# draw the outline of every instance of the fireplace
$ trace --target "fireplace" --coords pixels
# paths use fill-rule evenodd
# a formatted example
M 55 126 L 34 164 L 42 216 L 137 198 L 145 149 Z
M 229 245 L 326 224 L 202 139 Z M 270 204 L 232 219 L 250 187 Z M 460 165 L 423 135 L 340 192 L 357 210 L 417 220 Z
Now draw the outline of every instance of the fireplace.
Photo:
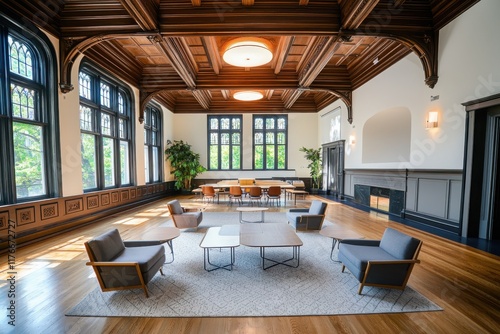
M 359 204 L 384 212 L 400 215 L 404 208 L 404 200 L 405 196 L 403 191 L 380 187 L 356 184 L 354 187 L 354 200 Z

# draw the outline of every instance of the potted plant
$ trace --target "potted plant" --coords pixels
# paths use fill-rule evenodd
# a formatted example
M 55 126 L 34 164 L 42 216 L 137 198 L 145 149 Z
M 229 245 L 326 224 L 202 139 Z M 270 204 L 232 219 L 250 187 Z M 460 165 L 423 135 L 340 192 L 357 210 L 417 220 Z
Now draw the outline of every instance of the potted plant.
M 191 185 L 192 179 L 202 172 L 206 171 L 205 167 L 201 165 L 199 161 L 200 157 L 199 153 L 194 153 L 191 149 L 191 145 L 181 140 L 167 140 L 167 147 L 165 150 L 166 159 L 169 161 L 172 168 L 171 174 L 173 174 L 176 180 L 175 184 L 175 188 L 184 190 L 191 191 Z
M 311 192 L 317 192 L 319 188 L 322 171 L 321 148 L 316 149 L 303 147 L 298 150 L 305 153 L 305 157 L 309 162 L 308 167 L 310 171 L 310 175 L 312 179 L 312 187 Z

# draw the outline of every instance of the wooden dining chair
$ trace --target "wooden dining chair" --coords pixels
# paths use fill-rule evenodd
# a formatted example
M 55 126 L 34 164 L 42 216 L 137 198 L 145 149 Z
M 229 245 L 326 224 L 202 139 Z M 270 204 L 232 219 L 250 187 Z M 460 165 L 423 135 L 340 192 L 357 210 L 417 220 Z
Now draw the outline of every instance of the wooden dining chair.
M 239 205 L 242 205 L 242 191 L 240 186 L 231 186 L 229 190 L 229 204 L 232 205 L 233 201 L 238 201 Z
M 253 205 L 253 203 L 257 204 L 259 206 L 261 205 L 262 193 L 262 188 L 257 186 L 255 186 L 249 188 L 250 203 Z
M 212 186 L 202 186 L 203 201 L 212 201 L 213 204 L 216 198 L 218 203 L 218 194 L 214 187 Z
M 281 204 L 281 187 L 279 186 L 270 186 L 267 192 L 267 201 L 271 204 L 276 201 L 277 206 L 280 206 Z

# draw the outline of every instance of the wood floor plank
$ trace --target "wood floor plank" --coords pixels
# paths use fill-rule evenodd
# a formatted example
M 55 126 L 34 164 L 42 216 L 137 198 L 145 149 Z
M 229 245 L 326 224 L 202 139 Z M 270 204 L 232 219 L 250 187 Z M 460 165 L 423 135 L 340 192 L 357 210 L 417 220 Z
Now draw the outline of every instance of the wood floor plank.
M 112 228 L 118 228 L 124 239 L 139 239 L 142 234 L 170 219 L 165 203 L 173 198 L 168 198 L 121 213 L 47 239 L 17 248 L 15 254 L 16 288 L 16 327 L 9 326 L 5 317 L 1 317 L 0 333 L 219 333 L 403 333 L 500 333 L 500 257 L 391 221 L 384 215 L 365 212 L 340 203 L 322 199 L 328 202 L 327 219 L 363 235 L 368 239 L 380 239 L 386 227 L 392 227 L 424 241 L 420 256 L 421 263 L 415 267 L 408 284 L 444 309 L 443 311 L 393 314 L 293 317 L 198 318 L 143 318 L 65 317 L 65 313 L 98 285 L 92 269 L 84 264 L 88 260 L 83 246 L 83 242 Z M 235 211 L 235 207 L 222 204 L 203 203 L 192 196 L 178 197 L 183 205 L 202 208 L 206 211 Z M 0 270 L 3 280 L 0 286 L 0 294 L 5 301 L 9 287 L 5 280 L 8 276 L 7 255 L 1 254 Z M 316 197 L 310 195 L 304 200 L 297 200 L 297 207 L 308 207 L 311 200 Z M 287 211 L 289 207 L 273 207 L 268 211 Z

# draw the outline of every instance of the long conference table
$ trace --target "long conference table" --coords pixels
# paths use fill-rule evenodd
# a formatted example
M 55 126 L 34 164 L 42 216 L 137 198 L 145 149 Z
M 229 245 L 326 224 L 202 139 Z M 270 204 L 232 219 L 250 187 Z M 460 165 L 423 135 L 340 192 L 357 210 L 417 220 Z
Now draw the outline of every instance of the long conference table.
M 260 187 L 265 192 L 272 186 L 278 186 L 285 190 L 292 190 L 296 188 L 295 186 L 287 182 L 282 181 L 278 180 L 265 180 L 243 179 L 237 180 L 228 180 L 220 181 L 216 183 L 212 183 L 206 184 L 200 186 L 200 195 L 203 196 L 201 192 L 201 187 L 206 186 L 212 186 L 218 192 L 217 201 L 219 204 L 219 196 L 225 194 L 229 194 L 229 192 L 223 191 L 233 186 L 240 186 L 244 192 L 248 192 L 248 189 L 254 187 Z
M 239 180 L 223 180 L 225 181 L 220 181 L 216 183 L 206 184 L 200 186 L 212 186 L 216 189 L 224 189 L 229 188 L 232 186 L 239 186 L 242 188 L 260 187 L 263 189 L 267 189 L 272 186 L 279 186 L 284 189 L 295 189 L 296 187 L 289 183 L 283 181 L 277 180 L 256 180 L 253 182 L 242 182 L 243 180 L 237 181 Z

